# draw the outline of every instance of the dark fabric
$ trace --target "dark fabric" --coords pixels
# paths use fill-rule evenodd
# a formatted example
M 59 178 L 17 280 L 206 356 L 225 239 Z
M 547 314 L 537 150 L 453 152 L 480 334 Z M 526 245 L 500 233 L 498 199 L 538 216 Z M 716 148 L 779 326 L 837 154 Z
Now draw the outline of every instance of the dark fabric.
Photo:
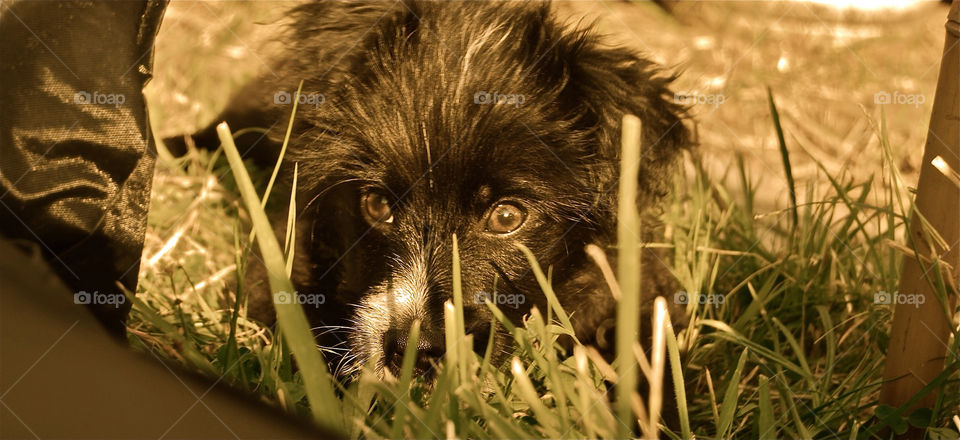
M 141 88 L 150 77 L 153 41 L 167 1 L 24 1 L 7 2 L 0 9 L 0 216 L 0 229 L 7 238 L 39 243 L 52 267 L 74 292 L 100 293 L 99 299 L 119 294 L 117 280 L 132 292 L 136 286 L 155 157 Z M 129 301 L 117 307 L 112 304 L 90 304 L 95 314 L 116 336 L 124 335 L 123 322 L 130 306 Z
M 43 260 L 39 244 L 31 243 L 21 250 L 0 238 L 0 334 L 4 335 L 0 350 L 3 366 L 0 370 L 0 438 L 133 439 L 161 438 L 214 439 L 241 438 L 277 438 L 298 439 L 335 437 L 258 402 L 254 398 L 160 360 L 154 355 L 134 352 L 106 335 L 91 314 L 71 301 L 70 292 Z

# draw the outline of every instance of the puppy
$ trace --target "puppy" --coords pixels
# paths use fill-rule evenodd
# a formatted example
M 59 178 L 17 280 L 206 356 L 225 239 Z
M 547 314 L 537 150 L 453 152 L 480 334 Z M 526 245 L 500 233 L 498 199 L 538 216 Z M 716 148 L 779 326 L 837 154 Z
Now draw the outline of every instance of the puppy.
M 444 350 L 443 305 L 452 295 L 452 236 L 458 239 L 467 332 L 474 335 L 474 348 L 482 353 L 491 331 L 498 360 L 510 353 L 509 336 L 496 325 L 484 301 L 493 300 L 518 325 L 533 306 L 546 310 L 546 300 L 518 243 L 530 249 L 544 269 L 552 267 L 552 284 L 580 339 L 610 353 L 616 305 L 600 271 L 583 250 L 587 244 L 597 244 L 614 256 L 621 117 L 633 113 L 643 121 L 638 208 L 652 214 L 668 185 L 669 168 L 680 150 L 691 143 L 681 107 L 670 101 L 669 81 L 654 64 L 629 50 L 606 45 L 592 29 L 565 25 L 552 14 L 549 4 L 526 2 L 317 2 L 293 8 L 285 37 L 290 51 L 273 71 L 245 87 L 217 120 L 227 120 L 234 129 L 250 126 L 270 127 L 266 135 L 248 134 L 237 139 L 242 151 L 271 167 L 276 159 L 299 81 L 304 83 L 282 174 L 289 185 L 294 163 L 298 166 L 296 254 L 293 277 L 299 295 L 320 295 L 324 301 L 305 306 L 332 365 L 343 376 L 354 372 L 368 360 L 377 359 L 377 367 L 398 371 L 412 321 L 422 321 L 417 368 L 424 374 Z M 669 271 L 654 252 L 644 251 L 644 309 L 649 312 L 654 294 L 672 294 Z M 256 264 L 248 272 L 248 289 L 259 281 L 262 299 L 272 297 Z M 199 143 L 217 146 L 213 126 L 195 135 Z M 269 321 L 269 302 L 262 302 L 264 319 Z M 286 220 L 278 213 L 278 231 L 282 232 Z

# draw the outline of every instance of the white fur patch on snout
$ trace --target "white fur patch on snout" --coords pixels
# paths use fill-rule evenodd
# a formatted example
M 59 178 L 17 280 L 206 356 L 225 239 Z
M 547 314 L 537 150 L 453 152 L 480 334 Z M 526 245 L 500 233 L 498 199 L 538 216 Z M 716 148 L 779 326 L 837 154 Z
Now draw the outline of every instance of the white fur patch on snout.
M 415 318 L 425 322 L 431 317 L 428 305 L 430 283 L 427 264 L 418 259 L 406 264 L 399 264 L 391 275 L 391 279 L 370 288 L 357 307 L 354 322 L 354 331 L 350 337 L 351 361 L 345 371 L 349 373 L 357 370 L 374 356 L 379 358 L 376 367 L 379 373 L 383 367 L 382 355 L 384 350 L 382 343 L 384 333 L 398 323 L 412 323 Z

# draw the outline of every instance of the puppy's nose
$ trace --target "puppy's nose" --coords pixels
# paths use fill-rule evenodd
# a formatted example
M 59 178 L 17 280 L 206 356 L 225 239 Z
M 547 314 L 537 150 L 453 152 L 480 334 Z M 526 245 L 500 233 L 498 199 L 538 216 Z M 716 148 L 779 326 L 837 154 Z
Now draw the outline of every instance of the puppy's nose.
M 445 345 L 441 331 L 431 326 L 422 325 L 419 340 L 417 344 L 417 357 L 414 367 L 415 375 L 432 376 L 433 367 L 432 363 L 436 363 L 445 354 Z M 409 326 L 394 326 L 383 334 L 382 344 L 383 348 L 384 364 L 395 376 L 399 376 L 405 351 L 409 341 Z

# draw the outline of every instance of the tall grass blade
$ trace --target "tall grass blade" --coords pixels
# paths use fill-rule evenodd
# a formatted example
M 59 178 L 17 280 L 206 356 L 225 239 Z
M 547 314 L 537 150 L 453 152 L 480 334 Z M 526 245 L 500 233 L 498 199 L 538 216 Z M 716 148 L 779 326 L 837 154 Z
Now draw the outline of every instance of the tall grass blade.
M 770 87 L 767 87 L 768 100 L 772 117 L 778 140 L 779 147 L 785 171 L 790 196 L 792 224 L 794 225 L 794 231 L 799 222 L 797 208 L 797 199 L 794 178 L 792 172 L 791 164 L 788 151 L 785 143 L 785 139 L 778 112 Z
M 454 322 L 456 334 L 454 339 L 456 348 L 458 352 L 460 379 L 462 383 L 468 381 L 468 357 L 469 353 L 468 348 L 468 344 L 462 342 L 466 334 L 465 327 L 463 294 L 462 287 L 462 278 L 459 254 L 459 246 L 456 234 L 452 235 L 452 248 L 453 252 L 452 261 L 452 282 L 454 314 L 455 321 Z
M 637 369 L 633 353 L 633 346 L 640 338 L 640 291 L 641 277 L 639 240 L 641 236 L 639 215 L 637 206 L 638 186 L 638 177 L 641 153 L 641 120 L 634 115 L 625 115 L 622 120 L 622 144 L 617 227 L 618 246 L 619 250 L 617 271 L 621 294 L 620 301 L 617 312 L 616 341 L 617 371 L 619 378 L 616 384 L 616 399 L 619 422 L 618 437 L 625 438 L 632 437 L 635 424 L 631 401 L 637 387 Z
M 305 314 L 300 305 L 291 302 L 284 303 L 275 302 L 278 325 L 301 370 L 310 373 L 302 375 L 311 412 L 317 423 L 336 432 L 342 432 L 344 425 L 339 399 L 335 395 L 329 372 L 321 353 L 317 350 L 315 341 Z M 216 126 L 218 134 L 238 187 L 253 223 L 260 236 L 258 243 L 261 254 L 269 276 L 269 283 L 273 292 L 295 292 L 292 283 L 285 275 L 285 263 L 282 251 L 270 224 L 257 196 L 256 191 L 235 145 L 229 127 L 225 122 Z
M 298 106 L 300 95 L 303 85 L 302 79 L 292 100 L 291 114 L 276 164 L 272 172 L 263 196 L 261 203 L 261 207 L 266 207 L 273 186 L 276 180 L 288 146 Z

